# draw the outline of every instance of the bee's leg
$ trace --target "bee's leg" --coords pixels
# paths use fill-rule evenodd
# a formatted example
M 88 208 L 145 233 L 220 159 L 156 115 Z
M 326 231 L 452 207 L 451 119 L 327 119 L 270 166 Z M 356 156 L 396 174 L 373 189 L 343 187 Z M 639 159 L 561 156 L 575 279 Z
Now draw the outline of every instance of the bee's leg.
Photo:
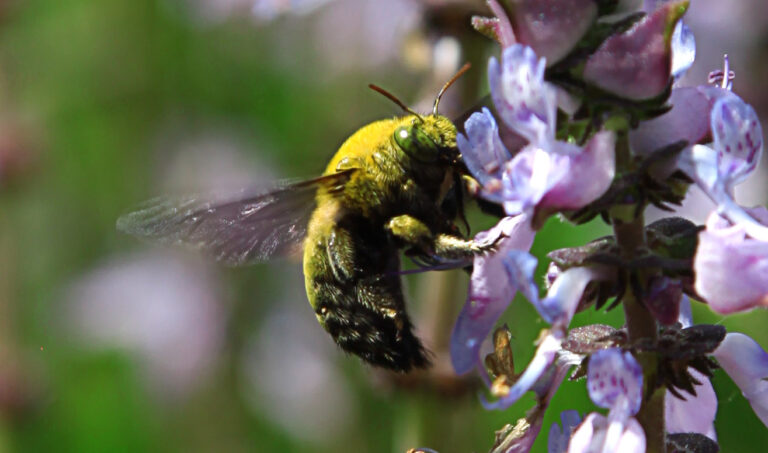
M 422 251 L 424 255 L 437 257 L 444 260 L 455 260 L 470 259 L 475 255 L 493 251 L 496 247 L 496 243 L 486 243 L 462 238 L 456 235 L 441 233 L 433 234 L 426 224 L 410 215 L 402 215 L 391 218 L 385 228 L 392 234 L 412 247 Z
M 354 242 L 348 230 L 336 227 L 331 230 L 326 245 L 326 251 L 331 270 L 337 281 L 344 282 L 353 279 L 355 272 L 355 257 Z

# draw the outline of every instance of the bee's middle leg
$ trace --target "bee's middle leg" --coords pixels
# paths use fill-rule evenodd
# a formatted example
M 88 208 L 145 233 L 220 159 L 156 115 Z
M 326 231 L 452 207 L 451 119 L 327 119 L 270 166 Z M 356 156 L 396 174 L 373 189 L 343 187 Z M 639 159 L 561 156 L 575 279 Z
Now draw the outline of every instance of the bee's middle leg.
M 434 234 L 425 223 L 418 219 L 409 215 L 402 215 L 391 218 L 386 224 L 386 228 L 391 234 L 412 247 L 417 249 L 427 256 L 433 256 L 448 260 L 455 260 L 470 259 L 476 255 L 485 253 L 495 250 L 496 243 L 483 243 L 469 239 L 465 239 L 453 234 L 441 233 Z

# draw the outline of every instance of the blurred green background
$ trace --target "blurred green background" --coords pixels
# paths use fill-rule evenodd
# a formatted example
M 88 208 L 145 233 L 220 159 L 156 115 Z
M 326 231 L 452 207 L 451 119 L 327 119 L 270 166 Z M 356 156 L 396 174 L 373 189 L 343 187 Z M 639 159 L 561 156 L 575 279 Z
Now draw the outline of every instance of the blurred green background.
M 465 293 L 466 277 L 461 273 L 432 273 L 408 279 L 412 314 L 439 362 L 433 375 L 404 379 L 378 372 L 339 352 L 315 321 L 304 295 L 299 263 L 285 261 L 232 270 L 205 263 L 194 255 L 152 247 L 115 232 L 115 218 L 140 201 L 162 193 L 204 191 L 286 178 L 316 176 L 344 138 L 369 121 L 398 114 L 397 108 L 365 87 L 372 82 L 389 88 L 407 103 L 425 110 L 439 87 L 461 62 L 472 61 L 476 67 L 447 97 L 442 111 L 456 116 L 484 95 L 484 62 L 495 46 L 469 31 L 468 16 L 485 10 L 481 1 L 350 0 L 289 2 L 242 0 L 31 0 L 0 2 L 0 364 L 0 452 L 211 451 L 399 452 L 425 445 L 443 452 L 488 451 L 496 430 L 520 417 L 534 402 L 530 395 L 506 412 L 486 412 L 480 407 L 474 380 L 455 380 L 446 365 L 445 343 Z M 742 7 L 716 13 L 720 26 L 709 29 L 714 1 L 694 4 L 688 17 L 699 41 L 700 59 L 688 79 L 699 84 L 727 50 L 737 70 L 737 90 L 766 117 L 766 28 Z M 727 376 L 720 372 L 713 381 L 720 400 L 716 425 L 723 451 L 764 452 L 768 433 Z M 515 358 L 520 368 L 533 356 L 531 343 L 543 325 L 527 302 L 518 300 L 503 318 L 515 335 Z M 554 248 L 579 245 L 609 230 L 597 222 L 581 229 L 552 220 L 537 237 L 533 251 L 541 257 Z M 564 409 L 592 410 L 583 382 L 565 383 L 555 398 L 534 451 L 546 451 L 546 431 Z M 695 318 L 750 334 L 767 347 L 766 311 L 722 318 L 697 305 Z M 590 312 L 578 315 L 575 324 L 598 322 L 621 326 L 619 310 L 607 314 Z M 765 203 L 765 187 L 753 186 L 748 196 Z M 472 212 L 475 232 L 492 221 Z M 768 17 L 764 3 L 747 3 Z M 688 213 L 701 220 L 708 207 Z

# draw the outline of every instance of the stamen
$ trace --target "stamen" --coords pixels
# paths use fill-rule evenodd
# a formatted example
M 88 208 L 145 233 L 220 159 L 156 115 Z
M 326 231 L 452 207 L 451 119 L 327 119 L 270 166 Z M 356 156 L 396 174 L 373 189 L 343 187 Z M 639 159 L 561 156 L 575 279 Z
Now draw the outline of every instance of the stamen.
M 708 76 L 708 84 L 718 85 L 722 88 L 728 90 L 732 90 L 733 82 L 735 78 L 735 72 L 731 70 L 730 71 L 728 54 L 724 54 L 724 62 L 723 69 L 720 69 L 710 72 Z M 727 73 L 727 77 L 725 76 Z

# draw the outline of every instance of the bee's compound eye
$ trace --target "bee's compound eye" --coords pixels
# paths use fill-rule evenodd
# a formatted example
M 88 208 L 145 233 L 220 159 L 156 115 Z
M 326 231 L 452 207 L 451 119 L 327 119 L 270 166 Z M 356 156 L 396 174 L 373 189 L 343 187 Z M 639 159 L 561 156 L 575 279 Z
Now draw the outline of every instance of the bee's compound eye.
M 412 153 L 415 151 L 415 147 L 414 143 L 412 139 L 411 129 L 408 127 L 400 127 L 395 130 L 394 135 L 394 139 L 397 144 L 401 149 L 407 153 Z

